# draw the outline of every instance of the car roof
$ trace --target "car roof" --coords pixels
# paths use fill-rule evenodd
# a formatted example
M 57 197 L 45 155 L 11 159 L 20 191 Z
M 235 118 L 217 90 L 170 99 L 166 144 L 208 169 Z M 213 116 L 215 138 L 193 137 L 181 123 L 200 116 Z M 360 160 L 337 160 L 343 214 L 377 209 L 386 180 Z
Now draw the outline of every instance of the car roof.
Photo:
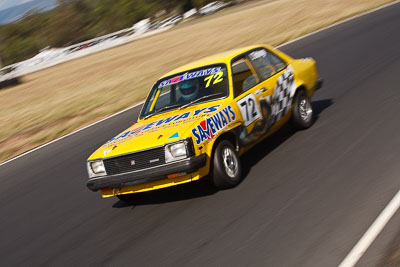
M 229 63 L 231 59 L 249 50 L 260 47 L 264 47 L 267 45 L 261 44 L 257 44 L 259 45 L 255 45 L 234 49 L 230 50 L 213 55 L 197 60 L 191 62 L 175 69 L 169 72 L 161 77 L 162 78 L 178 73 L 203 66 L 220 63 Z

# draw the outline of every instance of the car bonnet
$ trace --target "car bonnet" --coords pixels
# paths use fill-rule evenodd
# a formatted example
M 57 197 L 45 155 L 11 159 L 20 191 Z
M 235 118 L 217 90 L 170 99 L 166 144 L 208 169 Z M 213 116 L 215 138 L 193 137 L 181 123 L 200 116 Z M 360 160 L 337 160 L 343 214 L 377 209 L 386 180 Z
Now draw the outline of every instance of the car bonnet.
M 127 129 L 111 139 L 102 146 L 90 156 L 89 160 L 107 158 L 161 146 L 167 143 L 177 141 L 189 137 L 193 137 L 192 130 L 202 124 L 206 119 L 214 116 L 218 113 L 221 113 L 220 117 L 223 116 L 227 123 L 231 121 L 234 116 L 232 109 L 228 110 L 226 106 L 221 105 L 222 104 L 204 104 L 195 106 L 190 109 L 176 110 L 155 116 L 146 120 L 142 120 Z M 209 137 L 214 134 L 210 131 Z M 199 133 L 196 129 L 194 133 Z M 195 144 L 197 140 L 195 137 Z

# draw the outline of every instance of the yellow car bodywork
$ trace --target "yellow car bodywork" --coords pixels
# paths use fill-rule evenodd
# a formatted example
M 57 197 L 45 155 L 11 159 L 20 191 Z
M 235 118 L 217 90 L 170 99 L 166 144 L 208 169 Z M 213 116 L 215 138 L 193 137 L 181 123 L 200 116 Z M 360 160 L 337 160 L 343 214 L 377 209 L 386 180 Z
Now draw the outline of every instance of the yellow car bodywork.
M 233 140 L 241 138 L 239 128 L 246 133 L 254 132 L 257 122 L 262 118 L 255 118 L 254 122 L 246 119 L 238 104 L 243 99 L 255 99 L 258 104 L 265 100 L 274 106 L 274 92 L 277 87 L 279 77 L 289 70 L 293 75 L 291 86 L 305 91 L 308 97 L 311 98 L 318 83 L 318 74 L 315 61 L 310 58 L 294 59 L 282 52 L 267 45 L 255 45 L 248 47 L 229 51 L 199 60 L 174 70 L 165 75 L 160 79 L 179 73 L 215 64 L 226 64 L 228 77 L 229 95 L 224 98 L 192 105 L 184 109 L 176 109 L 157 114 L 147 119 L 141 118 L 132 126 L 102 146 L 88 158 L 88 162 L 99 160 L 104 160 L 148 149 L 154 147 L 159 147 L 171 142 L 188 138 L 192 140 L 195 156 L 206 154 L 205 165 L 191 173 L 183 173 L 175 172 L 162 179 L 139 184 L 116 187 L 97 188 L 103 197 L 107 197 L 153 190 L 172 186 L 197 180 L 209 174 L 214 145 L 221 138 L 231 139 L 240 156 L 259 142 L 276 131 L 289 120 L 293 110 L 292 103 L 288 106 L 284 114 L 280 114 L 270 126 L 268 131 L 256 134 L 241 142 Z M 254 86 L 239 95 L 235 94 L 234 83 L 232 76 L 232 60 L 238 58 L 243 54 L 249 55 L 249 51 L 257 51 L 263 49 L 276 55 L 286 64 L 284 68 L 274 73 L 268 78 L 263 80 L 258 77 Z M 206 129 L 207 140 L 199 137 L 200 124 L 213 116 L 217 116 L 219 120 L 223 118 L 227 121 L 218 126 L 214 123 L 213 129 Z M 263 112 L 257 107 L 259 115 Z M 175 118 L 170 122 L 168 118 Z

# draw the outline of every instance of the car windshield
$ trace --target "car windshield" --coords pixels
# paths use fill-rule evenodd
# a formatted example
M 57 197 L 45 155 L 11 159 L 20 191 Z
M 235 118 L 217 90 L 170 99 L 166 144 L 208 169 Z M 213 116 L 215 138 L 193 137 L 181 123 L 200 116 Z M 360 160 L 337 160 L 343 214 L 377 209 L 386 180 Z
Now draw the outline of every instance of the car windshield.
M 218 64 L 203 67 L 191 70 L 168 77 L 162 79 L 155 83 L 148 98 L 145 103 L 140 118 L 147 118 L 159 113 L 178 108 L 184 108 L 191 105 L 225 97 L 229 94 L 228 88 L 227 69 L 225 64 Z

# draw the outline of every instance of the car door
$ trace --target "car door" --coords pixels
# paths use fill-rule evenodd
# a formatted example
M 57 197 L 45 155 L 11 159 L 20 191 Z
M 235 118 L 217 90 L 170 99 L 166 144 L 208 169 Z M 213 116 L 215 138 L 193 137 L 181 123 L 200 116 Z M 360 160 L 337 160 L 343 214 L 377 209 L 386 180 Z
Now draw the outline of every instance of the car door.
M 267 133 L 274 124 L 282 119 L 290 106 L 289 99 L 281 89 L 282 86 L 277 86 L 281 80 L 287 68 L 285 62 L 264 48 L 256 48 L 232 60 L 231 64 L 235 101 L 240 111 L 243 121 L 243 127 L 240 129 L 239 140 L 242 146 L 250 145 L 258 140 Z
M 263 109 L 260 106 L 260 97 L 271 93 L 265 88 L 261 78 L 254 66 L 250 61 L 248 57 L 248 53 L 246 53 L 233 59 L 231 63 L 232 77 L 233 89 L 235 98 L 234 99 L 239 110 L 244 124 L 239 129 L 239 141 L 241 146 L 245 146 L 250 145 L 255 142 L 264 134 L 268 131 L 269 123 L 269 118 L 265 116 Z
M 290 117 L 286 116 L 289 111 L 291 106 L 293 94 L 295 90 L 295 86 L 293 73 L 284 61 L 272 52 L 264 48 L 257 48 L 248 53 L 249 62 L 251 63 L 261 80 L 262 88 L 267 89 L 261 91 L 259 101 L 260 105 L 264 105 L 263 101 L 269 105 L 271 118 L 270 124 L 273 125 L 279 122 L 279 126 Z

